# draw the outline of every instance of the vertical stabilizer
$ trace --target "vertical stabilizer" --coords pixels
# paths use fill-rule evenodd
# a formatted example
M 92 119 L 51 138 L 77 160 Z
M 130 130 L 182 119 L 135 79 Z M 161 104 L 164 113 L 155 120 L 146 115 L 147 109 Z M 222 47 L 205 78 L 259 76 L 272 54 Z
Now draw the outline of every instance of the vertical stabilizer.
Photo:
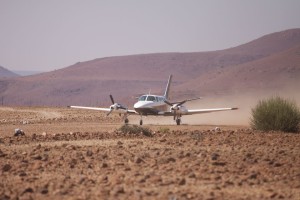
M 165 99 L 169 99 L 169 92 L 172 78 L 172 75 L 170 75 L 168 81 L 165 91 L 164 95 Z

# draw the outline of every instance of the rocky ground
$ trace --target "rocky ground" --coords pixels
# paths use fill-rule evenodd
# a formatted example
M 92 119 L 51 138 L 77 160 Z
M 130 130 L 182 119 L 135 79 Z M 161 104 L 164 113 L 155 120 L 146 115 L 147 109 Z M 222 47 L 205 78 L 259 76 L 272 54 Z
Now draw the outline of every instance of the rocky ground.
M 146 136 L 142 134 L 127 134 L 117 130 L 121 125 L 121 118 L 115 114 L 106 119 L 105 115 L 94 111 L 76 110 L 64 108 L 6 108 L 0 107 L 0 199 L 300 199 L 300 134 L 273 132 L 267 133 L 252 130 L 246 127 L 228 126 L 219 126 L 215 131 L 215 126 L 205 125 L 190 126 L 156 125 L 149 124 L 144 126 L 151 130 L 152 136 Z M 20 128 L 25 132 L 25 136 L 13 136 L 15 128 Z

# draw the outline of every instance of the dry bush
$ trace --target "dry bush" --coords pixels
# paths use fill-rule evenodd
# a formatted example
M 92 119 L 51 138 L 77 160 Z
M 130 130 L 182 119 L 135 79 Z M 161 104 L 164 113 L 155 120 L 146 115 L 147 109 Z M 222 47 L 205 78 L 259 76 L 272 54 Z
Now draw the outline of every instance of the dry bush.
M 299 109 L 295 103 L 289 100 L 284 99 L 280 97 L 273 97 L 266 100 L 260 100 L 256 106 L 256 107 L 252 109 L 252 113 L 251 124 L 252 128 L 259 130 L 267 131 L 276 130 L 274 131 L 294 132 L 298 132 L 299 130 L 300 117 L 300 113 Z
M 139 135 L 137 134 L 142 134 L 146 136 L 151 137 L 152 135 L 152 133 L 150 129 L 143 127 L 135 125 L 125 125 L 127 124 L 124 125 L 118 129 L 120 131 L 127 134 L 134 134 Z

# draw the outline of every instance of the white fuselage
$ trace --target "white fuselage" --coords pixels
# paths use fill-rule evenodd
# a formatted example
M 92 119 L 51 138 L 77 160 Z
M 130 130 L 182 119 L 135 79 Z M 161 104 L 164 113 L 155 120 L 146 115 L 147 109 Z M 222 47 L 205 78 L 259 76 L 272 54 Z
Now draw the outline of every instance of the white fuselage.
M 168 105 L 164 102 L 165 98 L 164 96 L 152 95 L 144 95 L 139 98 L 139 100 L 134 105 L 134 110 L 140 114 L 143 115 L 156 115 L 160 112 L 163 112 L 168 111 Z

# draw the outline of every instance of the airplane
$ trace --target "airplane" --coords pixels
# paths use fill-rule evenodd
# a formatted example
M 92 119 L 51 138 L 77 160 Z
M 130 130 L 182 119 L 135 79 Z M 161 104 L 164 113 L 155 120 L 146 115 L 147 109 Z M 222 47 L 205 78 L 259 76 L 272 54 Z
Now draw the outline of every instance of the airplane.
M 143 116 L 153 115 L 156 116 L 172 116 L 177 125 L 181 125 L 181 117 L 184 115 L 188 115 L 208 113 L 221 111 L 236 110 L 239 108 L 224 108 L 202 109 L 193 109 L 191 110 L 186 108 L 183 104 L 189 101 L 193 101 L 202 98 L 200 97 L 194 98 L 181 101 L 177 102 L 169 102 L 169 95 L 170 87 L 172 79 L 172 75 L 170 75 L 168 81 L 165 91 L 163 96 L 158 95 L 146 94 L 139 97 L 137 102 L 133 106 L 134 110 L 129 109 L 121 104 L 115 102 L 113 96 L 109 94 L 112 104 L 109 108 L 92 107 L 76 106 L 70 106 L 68 107 L 82 109 L 87 109 L 100 111 L 107 112 L 108 117 L 112 112 L 122 114 L 124 115 L 124 120 L 125 124 L 129 124 L 128 115 L 140 115 L 140 125 L 143 125 Z

